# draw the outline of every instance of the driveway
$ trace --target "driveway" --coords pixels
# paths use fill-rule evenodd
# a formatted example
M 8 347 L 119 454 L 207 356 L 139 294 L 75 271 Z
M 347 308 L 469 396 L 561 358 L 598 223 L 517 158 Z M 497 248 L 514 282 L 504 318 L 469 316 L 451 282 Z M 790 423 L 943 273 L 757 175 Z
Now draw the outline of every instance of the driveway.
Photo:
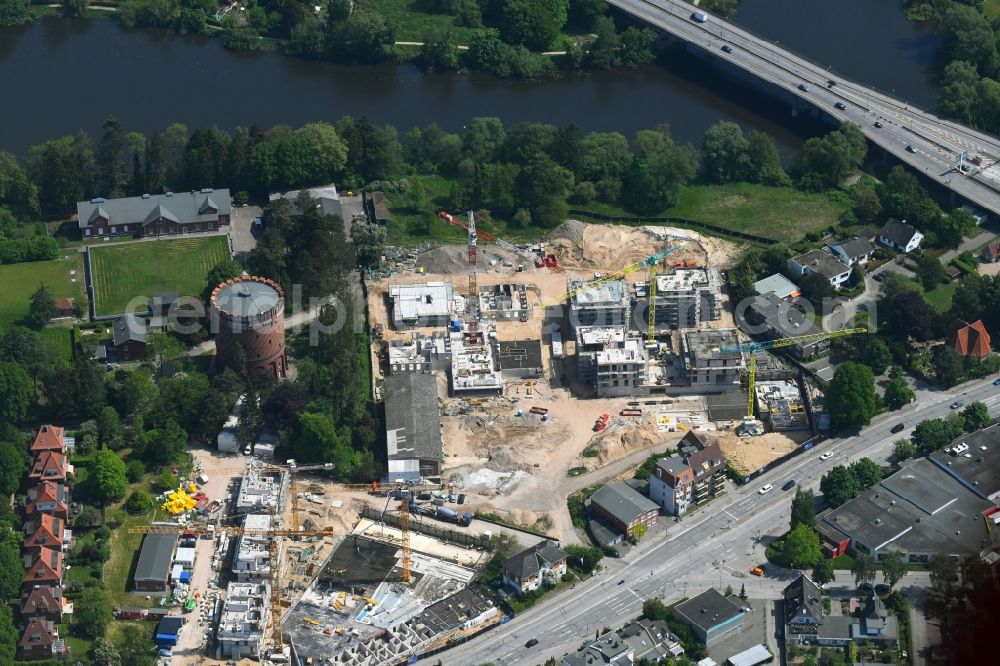
M 971 251 L 981 247 L 995 238 L 996 234 L 991 231 L 985 231 L 973 237 L 968 239 L 961 243 L 956 249 L 950 250 L 940 255 L 939 259 L 942 264 L 946 264 L 957 256 L 966 251 Z
M 253 234 L 253 225 L 254 219 L 262 216 L 262 209 L 257 206 L 232 207 L 230 223 L 230 233 L 235 258 L 239 260 L 244 259 L 256 246 L 257 242 Z

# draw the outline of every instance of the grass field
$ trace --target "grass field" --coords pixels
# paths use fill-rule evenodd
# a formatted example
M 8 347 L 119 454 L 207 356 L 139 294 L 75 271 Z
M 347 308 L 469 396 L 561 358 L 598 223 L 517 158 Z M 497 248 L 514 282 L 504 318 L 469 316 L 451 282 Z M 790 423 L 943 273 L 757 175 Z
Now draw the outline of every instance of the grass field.
M 174 291 L 182 296 L 200 294 L 204 287 L 207 274 L 219 262 L 229 257 L 228 240 L 226 236 L 213 236 L 154 241 L 90 248 L 97 315 L 109 315 L 124 312 L 132 300 L 139 297 L 147 298 L 160 291 Z
M 951 308 L 952 300 L 958 285 L 957 281 L 941 285 L 930 291 L 925 292 L 924 296 L 928 303 L 938 312 L 942 313 L 947 311 Z
M 41 282 L 47 285 L 55 298 L 72 297 L 83 307 L 83 286 L 84 278 L 82 256 L 74 250 L 66 253 L 69 258 L 40 262 L 30 262 L 0 266 L 0 329 L 4 329 L 9 325 L 21 321 L 28 311 L 31 295 Z M 70 271 L 75 271 L 76 282 L 71 282 Z
M 983 6 L 985 15 L 991 19 L 997 18 L 1000 14 L 1000 0 L 984 0 Z
M 396 28 L 396 41 L 421 41 L 431 29 L 447 29 L 451 31 L 455 43 L 467 45 L 477 30 L 455 25 L 455 17 L 445 14 L 430 13 L 426 11 L 428 3 L 420 0 L 359 0 L 359 6 L 373 10 L 390 19 Z

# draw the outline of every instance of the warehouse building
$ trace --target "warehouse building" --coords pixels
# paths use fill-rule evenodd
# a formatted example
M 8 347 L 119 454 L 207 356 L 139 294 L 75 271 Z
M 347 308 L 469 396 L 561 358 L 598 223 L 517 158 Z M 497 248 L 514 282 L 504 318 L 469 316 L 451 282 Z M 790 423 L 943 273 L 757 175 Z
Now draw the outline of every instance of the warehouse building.
M 385 406 L 387 452 L 390 481 L 405 480 L 416 480 L 422 477 L 436 477 L 440 475 L 443 462 L 443 450 L 436 378 L 428 374 L 411 373 L 399 375 L 391 375 L 385 378 L 386 408 Z

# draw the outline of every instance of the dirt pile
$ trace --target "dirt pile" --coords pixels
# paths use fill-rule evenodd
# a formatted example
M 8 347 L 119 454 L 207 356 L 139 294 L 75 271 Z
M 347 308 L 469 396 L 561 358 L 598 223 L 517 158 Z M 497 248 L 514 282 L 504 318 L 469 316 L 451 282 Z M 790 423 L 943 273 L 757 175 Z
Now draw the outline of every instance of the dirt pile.
M 808 436 L 804 433 L 790 433 L 799 437 L 794 438 L 786 434 L 778 433 L 770 433 L 760 436 L 747 439 L 742 439 L 730 431 L 723 434 L 718 440 L 723 453 L 728 463 L 739 473 L 744 475 L 749 474 L 763 467 L 774 460 L 794 450 L 799 444 L 798 440 Z
M 598 468 L 625 457 L 637 451 L 648 449 L 667 440 L 666 434 L 657 431 L 655 425 L 649 422 L 644 422 L 628 427 L 621 427 L 607 430 L 596 436 L 587 447 L 586 451 L 597 455 L 584 456 L 580 458 L 582 465 L 589 470 Z

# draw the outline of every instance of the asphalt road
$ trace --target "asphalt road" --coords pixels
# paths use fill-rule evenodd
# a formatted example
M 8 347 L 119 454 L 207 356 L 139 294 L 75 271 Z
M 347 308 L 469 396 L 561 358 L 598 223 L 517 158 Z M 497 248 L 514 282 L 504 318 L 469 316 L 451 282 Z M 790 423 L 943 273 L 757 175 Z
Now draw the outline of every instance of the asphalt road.
M 857 123 L 868 138 L 902 161 L 974 203 L 1000 214 L 1000 170 L 991 167 L 1000 160 L 1000 139 L 935 116 L 890 95 L 831 73 L 830 68 L 812 62 L 733 24 L 713 16 L 703 23 L 694 22 L 691 17 L 697 7 L 679 0 L 608 0 L 611 4 L 752 73 L 816 107 L 838 120 Z M 969 165 L 966 174 L 958 170 L 957 157 L 962 152 L 981 155 L 984 161 L 981 166 Z M 834 80 L 836 85 L 828 86 L 828 80 Z
M 605 559 L 605 571 L 565 592 L 545 599 L 498 630 L 490 631 L 445 653 L 445 662 L 466 665 L 491 663 L 506 666 L 514 664 L 536 664 L 575 650 L 602 627 L 618 627 L 641 613 L 642 600 L 652 596 L 662 596 L 668 603 L 699 592 L 710 586 L 744 585 L 751 598 L 777 598 L 782 588 L 798 573 L 768 566 L 768 575 L 762 578 L 746 575 L 750 567 L 764 560 L 764 543 L 787 530 L 792 492 L 779 490 L 786 480 L 795 478 L 800 486 L 817 489 L 820 477 L 833 466 L 868 457 L 884 463 L 891 454 L 893 441 L 908 436 L 919 421 L 951 414 L 950 403 L 960 398 L 967 404 L 977 399 L 985 402 L 993 415 L 1000 413 L 1000 387 L 992 386 L 993 377 L 943 391 L 917 390 L 918 400 L 901 411 L 879 417 L 855 436 L 831 439 L 745 486 L 733 489 L 680 523 L 668 523 L 668 540 L 650 535 L 624 560 Z M 896 435 L 889 430 L 901 421 L 908 426 Z M 757 490 L 768 482 L 775 488 L 763 496 Z M 540 643 L 532 648 L 524 648 L 525 641 L 534 638 Z M 819 456 L 829 450 L 835 454 L 825 462 Z

